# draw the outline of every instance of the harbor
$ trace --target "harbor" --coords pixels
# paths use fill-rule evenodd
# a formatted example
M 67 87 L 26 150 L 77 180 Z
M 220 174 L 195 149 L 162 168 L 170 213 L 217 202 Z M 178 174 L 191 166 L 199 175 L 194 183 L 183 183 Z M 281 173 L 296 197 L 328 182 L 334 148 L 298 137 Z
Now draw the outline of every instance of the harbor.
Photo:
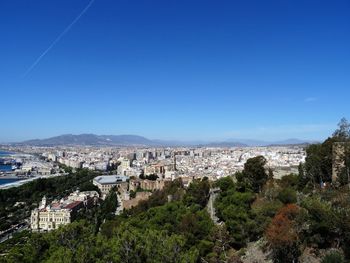
M 42 178 L 47 178 L 57 176 L 66 175 L 59 168 L 58 166 L 51 163 L 46 162 L 42 160 L 37 156 L 33 154 L 22 153 L 24 152 L 19 153 L 6 150 L 0 150 L 0 189 L 5 189 L 19 186 L 37 179 Z

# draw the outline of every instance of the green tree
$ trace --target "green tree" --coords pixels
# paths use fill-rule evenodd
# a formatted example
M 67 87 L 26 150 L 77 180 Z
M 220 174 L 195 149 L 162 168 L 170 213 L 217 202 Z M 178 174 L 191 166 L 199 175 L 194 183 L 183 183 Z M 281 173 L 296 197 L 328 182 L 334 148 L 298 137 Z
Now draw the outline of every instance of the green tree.
M 266 172 L 265 166 L 267 162 L 265 158 L 262 156 L 258 156 L 253 158 L 248 159 L 244 166 L 243 175 L 246 178 L 249 185 L 253 191 L 257 193 L 261 191 L 262 187 L 266 182 L 268 178 L 268 174 Z
M 224 222 L 230 234 L 231 238 L 230 244 L 236 248 L 242 248 L 248 242 L 256 238 L 258 229 L 255 223 L 254 218 L 255 216 L 251 209 L 251 205 L 255 199 L 255 195 L 251 192 L 238 192 L 233 185 L 227 188 L 223 191 L 228 184 L 220 184 L 224 186 L 224 188 L 222 188 L 220 193 L 215 202 L 216 212 L 217 216 Z
M 306 179 L 301 182 L 302 185 L 304 182 L 311 183 L 314 187 L 322 182 L 332 182 L 332 173 L 333 151 L 333 144 L 336 142 L 345 142 L 350 140 L 350 124 L 344 117 L 338 125 L 338 129 L 333 133 L 333 136 L 324 141 L 322 144 L 314 144 L 307 147 L 306 152 L 307 156 L 305 161 L 304 170 L 304 177 Z
M 338 239 L 340 231 L 341 232 L 340 227 L 344 227 L 339 224 L 339 214 L 333 209 L 331 203 L 325 202 L 320 198 L 315 196 L 313 197 L 309 197 L 304 199 L 301 204 L 303 208 L 305 208 L 307 212 L 307 219 L 308 226 L 307 233 L 305 233 L 306 239 L 305 241 L 309 243 L 315 244 L 321 248 L 326 248 L 330 246 L 334 242 Z
M 112 251 L 103 257 L 103 262 L 115 262 L 150 263 L 163 262 L 167 263 L 180 262 L 196 262 L 198 255 L 198 251 L 194 250 L 187 250 L 185 247 L 185 239 L 183 236 L 174 234 L 169 236 L 166 231 L 162 231 L 150 229 L 144 232 L 132 227 L 127 229 L 123 229 L 123 231 L 118 231 L 117 236 L 109 241 L 109 245 Z
M 321 263 L 344 263 L 345 261 L 343 255 L 337 251 L 332 251 L 328 253 L 323 257 Z
M 333 133 L 333 137 L 335 137 L 339 139 L 341 141 L 346 141 L 350 139 L 350 124 L 347 120 L 346 118 L 342 118 L 338 124 L 338 129 Z
M 308 178 L 306 177 L 305 170 L 305 166 L 304 164 L 300 162 L 298 168 L 298 190 L 302 190 L 306 185 L 308 182 Z
M 226 191 L 230 189 L 233 189 L 235 186 L 234 182 L 231 176 L 229 176 L 221 178 L 215 182 L 215 186 L 219 187 L 221 190 L 222 191 Z
M 115 215 L 118 205 L 118 199 L 116 191 L 115 193 L 115 188 L 112 188 L 108 194 L 105 199 L 101 204 L 96 214 L 95 215 L 95 231 L 98 232 L 101 225 L 103 221 L 112 219 L 116 216 Z
M 293 189 L 289 187 L 281 190 L 278 195 L 278 199 L 283 203 L 285 204 L 289 204 L 296 203 L 297 201 L 296 191 Z
M 209 181 L 207 177 L 205 177 L 201 180 L 196 180 L 192 181 L 187 190 L 184 197 L 184 203 L 188 206 L 193 205 L 191 204 L 196 204 L 203 208 L 205 207 L 208 201 L 209 197 L 210 186 Z
M 306 152 L 307 156 L 305 162 L 305 174 L 308 182 L 314 186 L 319 185 L 321 181 L 326 182 L 331 182 L 332 178 L 332 171 L 333 149 L 333 144 L 339 140 L 334 137 L 333 138 L 329 138 L 321 144 L 314 144 L 307 147 Z
M 145 179 L 152 180 L 154 181 L 158 179 L 158 176 L 155 174 L 152 174 L 145 176 Z
M 279 181 L 279 185 L 283 188 L 290 188 L 297 189 L 297 188 L 299 181 L 299 176 L 294 174 L 290 174 L 282 177 Z

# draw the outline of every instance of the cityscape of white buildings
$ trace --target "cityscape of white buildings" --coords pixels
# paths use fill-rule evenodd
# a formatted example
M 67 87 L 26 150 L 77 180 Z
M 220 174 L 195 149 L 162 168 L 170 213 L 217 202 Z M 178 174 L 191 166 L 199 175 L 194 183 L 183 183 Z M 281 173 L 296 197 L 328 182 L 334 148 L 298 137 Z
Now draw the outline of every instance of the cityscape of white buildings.
M 112 189 L 116 192 L 118 199 L 118 207 L 116 213 L 120 213 L 124 209 L 129 209 L 135 206 L 142 200 L 148 199 L 152 192 L 163 189 L 167 183 L 180 177 L 185 187 L 189 185 L 192 180 L 207 177 L 212 181 L 231 175 L 244 169 L 244 165 L 249 158 L 263 155 L 267 161 L 266 168 L 272 168 L 275 177 L 279 178 L 287 174 L 298 172 L 297 168 L 299 164 L 305 161 L 306 154 L 304 148 L 299 146 L 244 147 L 236 148 L 214 148 L 206 147 L 190 148 L 186 147 L 160 148 L 142 148 L 130 147 L 118 148 L 78 146 L 72 147 L 44 147 L 22 146 L 8 150 L 18 153 L 12 157 L 16 159 L 17 168 L 12 171 L 15 175 L 38 176 L 56 176 L 63 173 L 67 166 L 74 170 L 83 168 L 96 171 L 98 176 L 91 181 L 99 189 L 101 196 L 96 192 L 74 192 L 64 199 L 54 201 L 49 204 L 43 199 L 39 207 L 33 210 L 30 218 L 32 230 L 45 231 L 55 229 L 61 225 L 70 223 L 79 209 L 96 204 L 96 199 L 104 199 Z
M 230 148 L 211 148 L 207 147 L 189 148 L 185 147 L 159 148 L 144 148 L 126 147 L 122 148 L 77 146 L 67 147 L 44 147 L 22 146 L 20 150 L 21 151 L 36 157 L 25 161 L 17 172 L 22 173 L 28 172 L 41 175 L 59 173 L 59 163 L 73 169 L 84 168 L 101 172 L 112 171 L 116 174 L 127 176 L 133 178 L 137 178 L 143 175 L 157 174 L 161 178 L 172 180 L 179 177 L 186 178 L 200 178 L 206 176 L 211 180 L 230 175 L 242 170 L 246 161 L 250 158 L 261 155 L 265 157 L 267 161 L 267 167 L 274 169 L 276 178 L 295 171 L 300 162 L 305 162 L 305 150 L 299 146 L 244 147 Z M 17 152 L 19 149 L 11 149 Z

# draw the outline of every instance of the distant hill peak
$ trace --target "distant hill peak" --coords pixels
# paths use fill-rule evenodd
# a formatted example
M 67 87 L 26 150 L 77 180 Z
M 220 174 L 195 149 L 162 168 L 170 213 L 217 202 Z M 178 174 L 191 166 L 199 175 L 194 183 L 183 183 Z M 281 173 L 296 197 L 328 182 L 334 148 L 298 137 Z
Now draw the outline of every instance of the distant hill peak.
M 246 139 L 232 139 L 221 141 L 208 142 L 202 141 L 204 142 L 195 141 L 189 142 L 165 140 L 152 140 L 142 136 L 126 134 L 122 135 L 99 135 L 88 133 L 84 133 L 82 134 L 65 134 L 45 139 L 40 139 L 28 140 L 17 144 L 25 145 L 46 146 L 67 146 L 71 145 L 102 146 L 184 146 L 193 147 L 197 146 L 208 147 L 238 147 L 261 146 L 268 146 L 277 145 L 281 146 L 286 145 L 297 145 L 315 143 L 315 141 L 302 140 L 298 139 L 289 139 L 281 141 L 276 141 L 272 142 Z
M 136 135 L 106 135 L 84 134 L 80 134 L 76 135 L 70 134 L 66 134 L 44 139 L 38 139 L 25 141 L 20 144 L 35 145 L 83 145 L 109 146 L 139 145 L 148 145 L 152 144 L 152 141 L 144 137 Z

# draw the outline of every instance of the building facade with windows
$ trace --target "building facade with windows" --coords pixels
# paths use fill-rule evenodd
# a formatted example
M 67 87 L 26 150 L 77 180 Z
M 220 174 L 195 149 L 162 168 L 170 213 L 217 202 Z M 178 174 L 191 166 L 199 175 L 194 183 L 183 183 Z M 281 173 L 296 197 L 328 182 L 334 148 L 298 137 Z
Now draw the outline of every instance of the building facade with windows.
M 30 222 L 31 222 L 30 226 L 33 231 L 48 231 L 56 229 L 60 226 L 68 224 L 73 221 L 75 216 L 79 209 L 84 208 L 88 208 L 97 204 L 99 196 L 96 191 L 82 192 L 76 191 L 67 197 L 62 199 L 59 201 L 54 201 L 47 205 L 47 200 L 45 196 L 43 198 L 38 208 L 32 210 L 31 215 Z
M 103 200 L 113 187 L 114 187 L 118 188 L 116 190 L 120 192 L 129 190 L 128 189 L 129 181 L 129 177 L 125 176 L 117 175 L 108 175 L 104 176 L 98 176 L 93 179 L 93 184 L 98 187 L 101 192 L 102 196 L 101 197 Z

